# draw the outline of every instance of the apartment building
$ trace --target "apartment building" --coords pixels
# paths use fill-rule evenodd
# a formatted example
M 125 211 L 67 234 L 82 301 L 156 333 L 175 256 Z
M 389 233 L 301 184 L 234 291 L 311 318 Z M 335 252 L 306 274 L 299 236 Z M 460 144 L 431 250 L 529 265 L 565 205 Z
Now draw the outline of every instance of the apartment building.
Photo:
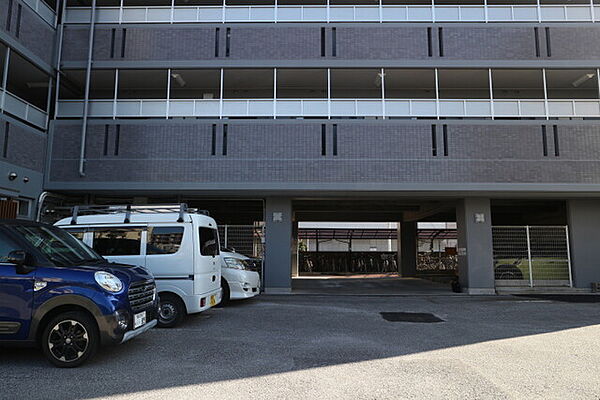
M 415 274 L 417 222 L 457 222 L 460 282 L 468 293 L 494 293 L 498 287 L 587 290 L 600 280 L 600 267 L 595 250 L 600 231 L 600 15 L 600 0 L 307 0 L 6 0 L 0 3 L 0 34 L 2 66 L 1 131 L 3 182 L 0 188 L 7 201 L 18 200 L 20 216 L 33 218 L 39 196 L 43 191 L 71 202 L 135 203 L 184 201 L 210 211 L 223 223 L 265 224 L 265 287 L 270 292 L 289 292 L 296 269 L 297 235 L 299 221 L 400 222 L 401 271 L 406 277 Z

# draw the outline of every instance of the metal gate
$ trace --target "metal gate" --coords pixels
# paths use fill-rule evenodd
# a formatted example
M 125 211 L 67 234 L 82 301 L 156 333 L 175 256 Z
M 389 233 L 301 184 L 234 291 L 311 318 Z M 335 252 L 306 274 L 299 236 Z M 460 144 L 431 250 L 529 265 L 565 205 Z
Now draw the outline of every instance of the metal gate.
M 262 258 L 264 253 L 263 248 L 263 243 L 264 231 L 262 226 L 244 225 L 219 225 L 219 234 L 222 247 L 235 249 L 235 251 L 249 257 L 258 258 Z
M 571 262 L 567 226 L 497 226 L 492 228 L 493 238 L 493 249 L 495 280 L 497 287 L 542 286 L 572 286 Z

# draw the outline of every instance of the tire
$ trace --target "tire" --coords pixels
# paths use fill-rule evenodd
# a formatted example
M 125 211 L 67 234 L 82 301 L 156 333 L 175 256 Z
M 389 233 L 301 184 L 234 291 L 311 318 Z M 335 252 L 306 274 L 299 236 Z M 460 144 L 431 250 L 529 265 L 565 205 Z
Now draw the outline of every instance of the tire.
M 71 368 L 80 366 L 95 354 L 99 345 L 99 335 L 96 321 L 86 313 L 78 311 L 72 311 L 60 314 L 51 320 L 45 327 L 42 335 L 40 344 L 47 359 L 53 364 L 58 367 L 65 368 Z
M 523 280 L 523 274 L 521 270 L 517 267 L 513 265 L 499 265 L 495 271 L 495 275 L 496 279 L 505 280 Z
M 222 276 L 221 280 L 222 296 L 221 301 L 219 304 L 220 307 L 225 306 L 229 303 L 230 303 L 231 298 L 230 297 L 230 288 L 228 283 Z
M 186 307 L 178 296 L 171 294 L 159 294 L 158 326 L 161 328 L 173 328 L 181 323 L 186 314 Z

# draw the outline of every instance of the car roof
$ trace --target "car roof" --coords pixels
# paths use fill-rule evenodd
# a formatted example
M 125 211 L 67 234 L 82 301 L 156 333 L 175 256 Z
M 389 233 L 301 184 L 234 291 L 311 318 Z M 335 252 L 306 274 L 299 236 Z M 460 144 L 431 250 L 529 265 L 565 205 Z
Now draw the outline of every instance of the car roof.
M 140 224 L 167 223 L 178 224 L 179 212 L 160 213 L 144 212 L 145 213 L 132 212 L 129 216 L 129 222 L 125 223 L 126 213 L 97 214 L 87 215 L 81 215 L 77 216 L 76 223 L 72 225 L 72 217 L 63 218 L 55 223 L 56 226 L 70 226 L 101 225 L 105 224 L 110 225 Z M 218 226 L 213 218 L 202 214 L 190 213 L 184 213 L 184 223 L 194 222 L 200 226 L 215 227 Z
M 29 220 L 13 219 L 0 219 L 0 225 L 13 226 L 47 226 L 45 227 L 52 226 L 52 225 L 44 223 Z

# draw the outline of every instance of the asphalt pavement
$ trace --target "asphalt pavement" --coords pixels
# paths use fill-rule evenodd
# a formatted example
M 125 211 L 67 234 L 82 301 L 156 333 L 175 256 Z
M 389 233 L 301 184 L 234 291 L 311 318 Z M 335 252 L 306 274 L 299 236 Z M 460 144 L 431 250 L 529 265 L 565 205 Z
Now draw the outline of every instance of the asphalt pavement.
M 155 329 L 121 346 L 102 349 L 88 364 L 76 369 L 57 369 L 48 364 L 36 349 L 0 349 L 0 399 L 9 399 L 334 399 L 600 399 L 600 307 L 594 302 L 565 302 L 548 299 L 506 296 L 475 297 L 444 295 L 416 296 L 331 296 L 311 295 L 263 296 L 258 299 L 234 303 L 231 307 L 213 309 L 191 317 L 179 328 L 169 330 Z M 398 321 L 412 313 L 431 314 L 438 318 L 423 318 L 431 323 Z

